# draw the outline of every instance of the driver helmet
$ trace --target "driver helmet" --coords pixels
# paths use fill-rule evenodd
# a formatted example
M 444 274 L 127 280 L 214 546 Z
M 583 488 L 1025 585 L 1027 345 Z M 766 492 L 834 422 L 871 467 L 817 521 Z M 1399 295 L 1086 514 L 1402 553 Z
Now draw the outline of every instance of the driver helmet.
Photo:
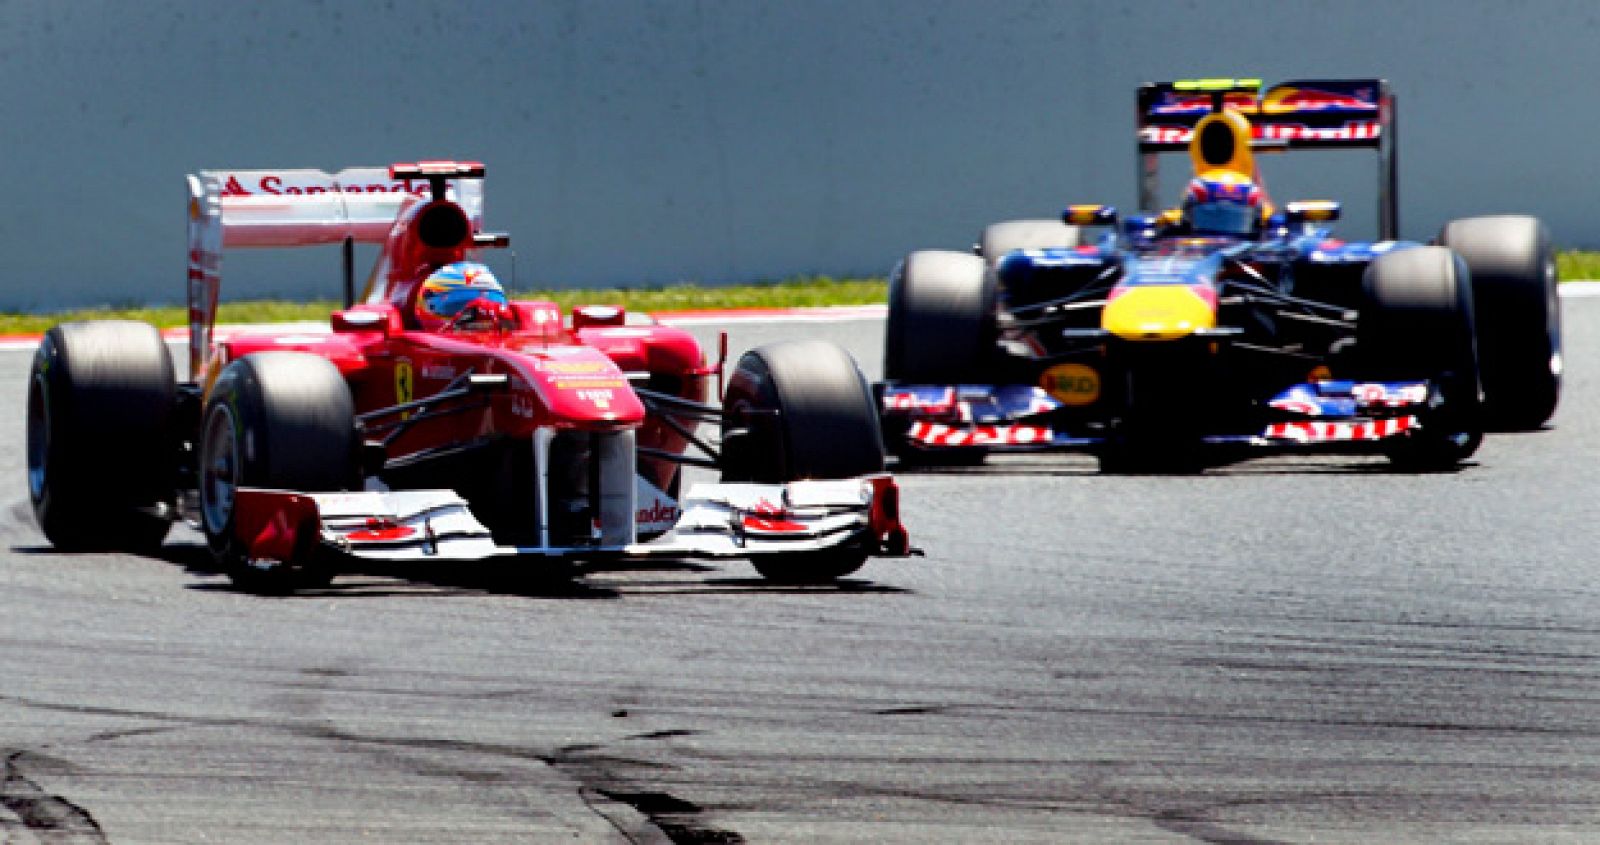
M 415 313 L 419 323 L 424 329 L 435 329 L 450 325 L 468 304 L 484 299 L 503 307 L 509 307 L 509 303 L 502 287 L 488 267 L 476 262 L 455 262 L 434 270 L 423 282 L 416 298 Z
M 1183 217 L 1191 234 L 1200 235 L 1253 236 L 1261 231 L 1264 201 L 1264 193 L 1258 185 L 1249 179 L 1233 173 L 1205 174 L 1191 180 L 1186 190 L 1182 208 Z

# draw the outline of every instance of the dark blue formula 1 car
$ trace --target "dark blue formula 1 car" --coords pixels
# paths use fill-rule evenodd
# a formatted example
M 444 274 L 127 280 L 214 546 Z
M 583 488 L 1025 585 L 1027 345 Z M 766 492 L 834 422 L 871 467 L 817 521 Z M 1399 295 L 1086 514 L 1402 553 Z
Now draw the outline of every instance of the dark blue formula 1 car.
M 1093 453 L 1110 472 L 1194 469 L 1268 450 L 1383 452 L 1401 469 L 1450 470 L 1475 452 L 1485 431 L 1541 428 L 1555 411 L 1560 389 L 1560 326 L 1552 245 L 1545 226 L 1528 216 L 1476 217 L 1449 222 L 1432 245 L 1397 240 L 1392 94 L 1383 80 L 1307 80 L 1262 89 L 1258 79 L 1154 83 L 1139 89 L 1142 206 L 1154 209 L 1161 153 L 1188 150 L 1195 171 L 1178 209 L 1120 217 L 1109 205 L 1071 205 L 1059 220 L 1018 220 L 988 226 L 973 252 L 917 251 L 896 266 L 891 283 L 881 410 L 887 445 L 906 463 L 972 462 L 998 451 L 1074 450 Z M 1273 205 L 1257 175 L 1254 152 L 1317 149 L 1374 148 L 1379 155 L 1379 241 L 1360 243 L 1335 240 L 1329 228 L 1341 207 L 1323 199 Z

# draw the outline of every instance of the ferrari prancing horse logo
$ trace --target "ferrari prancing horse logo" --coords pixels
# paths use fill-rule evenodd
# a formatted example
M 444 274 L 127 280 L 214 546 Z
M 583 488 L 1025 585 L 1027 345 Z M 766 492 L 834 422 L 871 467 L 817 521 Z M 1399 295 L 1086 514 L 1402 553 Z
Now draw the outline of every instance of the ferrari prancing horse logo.
M 406 359 L 400 359 L 395 362 L 394 377 L 394 385 L 397 404 L 402 404 L 413 400 L 415 389 L 415 378 L 412 363 Z

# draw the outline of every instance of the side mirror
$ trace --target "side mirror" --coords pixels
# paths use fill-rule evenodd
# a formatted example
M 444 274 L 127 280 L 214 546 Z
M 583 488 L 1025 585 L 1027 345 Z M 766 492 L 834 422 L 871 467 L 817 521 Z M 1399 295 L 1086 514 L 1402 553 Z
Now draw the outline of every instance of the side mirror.
M 1303 200 L 1286 203 L 1284 214 L 1286 225 L 1292 228 L 1314 223 L 1330 222 L 1338 220 L 1341 214 L 1341 203 L 1331 200 Z
M 379 332 L 386 336 L 394 335 L 403 330 L 403 321 L 398 310 L 392 305 L 373 305 L 361 304 L 331 314 L 331 324 L 334 331 L 339 333 L 356 332 Z
M 622 326 L 626 324 L 626 310 L 620 306 L 598 305 L 583 305 L 572 309 L 572 326 L 574 331 L 589 327 L 607 327 Z
M 1068 206 L 1062 215 L 1062 221 L 1070 225 L 1083 226 L 1115 226 L 1118 221 L 1118 214 L 1116 208 L 1110 205 L 1094 204 L 1077 204 Z

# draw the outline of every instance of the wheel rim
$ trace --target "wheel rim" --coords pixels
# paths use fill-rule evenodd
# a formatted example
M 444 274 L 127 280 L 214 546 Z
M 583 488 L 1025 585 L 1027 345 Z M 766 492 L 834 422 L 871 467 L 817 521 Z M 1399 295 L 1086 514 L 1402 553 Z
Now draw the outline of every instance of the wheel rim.
M 47 387 L 42 376 L 35 375 L 28 400 L 27 459 L 27 471 L 30 495 L 34 501 L 42 500 L 47 479 L 50 442 L 50 416 L 46 392 Z
M 225 533 L 233 509 L 235 493 L 239 483 L 239 458 L 233 412 L 227 405 L 219 404 L 208 415 L 200 451 L 201 467 L 199 489 L 202 516 L 207 533 L 214 536 Z

